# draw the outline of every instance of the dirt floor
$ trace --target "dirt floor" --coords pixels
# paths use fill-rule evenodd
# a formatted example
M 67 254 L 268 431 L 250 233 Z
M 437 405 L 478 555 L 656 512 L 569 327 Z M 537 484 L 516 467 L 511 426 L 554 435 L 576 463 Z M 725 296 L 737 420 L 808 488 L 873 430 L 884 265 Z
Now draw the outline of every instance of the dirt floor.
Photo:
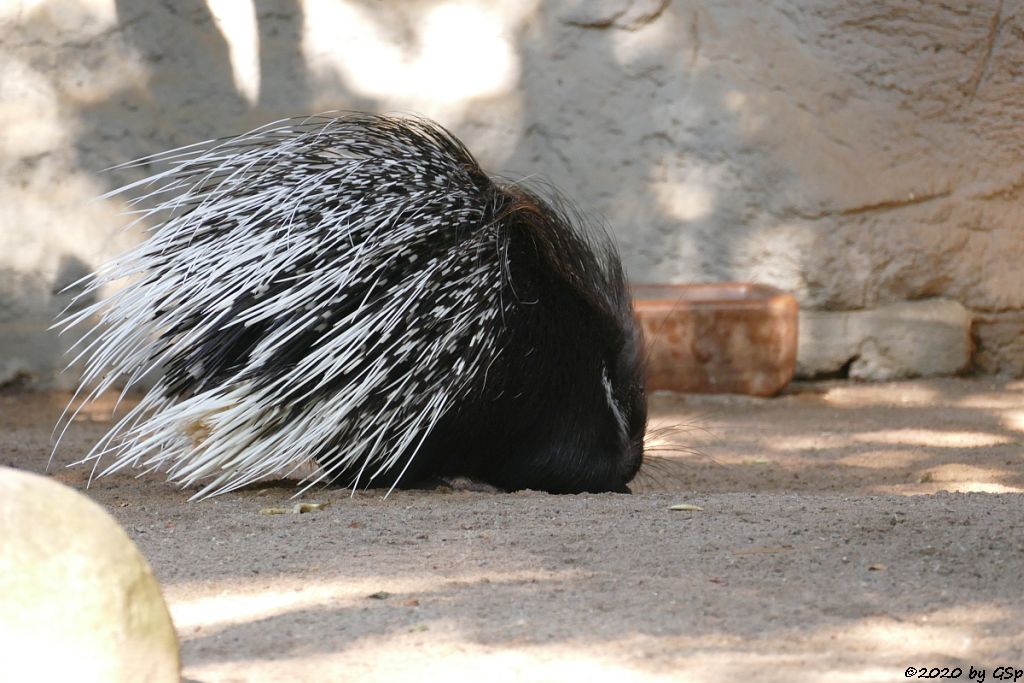
M 799 385 L 777 399 L 654 396 L 651 459 L 634 485 L 635 495 L 552 496 L 538 493 L 396 492 L 384 500 L 380 492 L 317 491 L 301 499 L 332 503 L 322 511 L 303 514 L 261 515 L 262 509 L 293 505 L 291 487 L 270 484 L 196 503 L 157 476 L 116 475 L 94 481 L 87 492 L 122 523 L 153 565 L 180 634 L 185 681 L 642 681 L 895 681 L 943 674 L 952 679 L 1011 680 L 1024 656 L 1024 382 L 944 380 L 875 385 L 831 383 Z M 52 426 L 67 397 L 57 394 L 0 394 L 0 464 L 42 472 L 46 466 Z M 109 406 L 99 405 L 74 425 L 56 458 L 58 466 L 76 460 L 109 426 Z M 52 476 L 84 490 L 89 470 L 57 466 Z M 701 509 L 671 510 L 676 503 Z

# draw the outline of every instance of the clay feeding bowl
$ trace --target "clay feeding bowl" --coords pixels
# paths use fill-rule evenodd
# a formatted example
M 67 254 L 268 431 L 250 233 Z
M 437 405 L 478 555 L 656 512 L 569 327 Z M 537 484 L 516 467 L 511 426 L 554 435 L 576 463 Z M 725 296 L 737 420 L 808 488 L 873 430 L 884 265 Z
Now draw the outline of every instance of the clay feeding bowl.
M 690 393 L 731 393 L 765 396 L 775 395 L 791 380 L 795 369 L 798 325 L 798 306 L 794 296 L 770 286 L 747 283 L 681 285 L 638 285 L 633 287 L 635 314 L 642 328 L 648 353 L 648 391 L 665 390 Z

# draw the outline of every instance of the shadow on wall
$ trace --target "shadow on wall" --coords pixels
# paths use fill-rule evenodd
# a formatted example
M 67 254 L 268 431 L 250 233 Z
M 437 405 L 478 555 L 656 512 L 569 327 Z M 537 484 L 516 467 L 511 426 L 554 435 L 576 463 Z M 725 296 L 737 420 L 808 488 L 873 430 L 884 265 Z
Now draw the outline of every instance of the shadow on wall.
M 80 111 L 81 132 L 76 143 L 79 162 L 96 174 L 112 163 L 119 163 L 197 141 L 234 134 L 278 118 L 306 113 L 310 105 L 309 79 L 302 53 L 303 12 L 300 0 L 257 0 L 251 3 L 208 3 L 203 0 L 182 0 L 172 3 L 155 0 L 117 0 L 116 7 L 120 35 L 145 70 L 145 78 Z M 258 69 L 254 74 L 234 67 L 232 48 L 219 22 L 247 20 L 256 34 Z M 119 186 L 127 179 L 116 174 L 102 174 L 110 189 Z M 113 160 L 97 149 L 112 144 L 119 157 Z M 220 21 L 210 7 L 215 4 L 225 9 Z M 348 100 L 350 95 L 342 89 L 338 97 Z M 136 175 L 146 175 L 147 169 L 135 170 Z
M 741 253 L 750 235 L 776 220 L 728 191 L 760 176 L 764 169 L 735 163 L 730 154 L 753 142 L 741 142 L 748 105 L 708 70 L 700 42 L 705 23 L 713 23 L 702 3 L 636 2 L 623 15 L 588 2 L 527 2 L 513 10 L 476 7 L 499 27 L 515 65 L 505 89 L 477 88 L 472 96 L 454 97 L 460 90 L 423 77 L 432 65 L 452 69 L 451 79 L 458 79 L 460 63 L 478 77 L 479 64 L 458 50 L 482 49 L 480 40 L 468 40 L 439 61 L 428 58 L 425 21 L 453 3 L 413 0 L 386 5 L 366 0 L 251 0 L 116 0 L 111 25 L 83 47 L 55 43 L 51 77 L 64 88 L 61 64 L 73 65 L 84 78 L 105 82 L 88 97 L 66 98 L 74 120 L 67 128 L 74 154 L 69 163 L 104 191 L 151 173 L 148 167 L 104 171 L 114 165 L 196 141 L 234 134 L 280 118 L 330 109 L 391 110 L 427 96 L 435 85 L 449 115 L 435 117 L 465 140 L 488 168 L 514 178 L 545 177 L 595 219 L 604 217 L 618 240 L 627 271 L 639 280 L 729 280 L 744 276 L 752 256 Z M 327 57 L 344 68 L 325 69 L 304 43 L 314 28 L 321 51 L 326 16 L 339 23 L 337 53 Z M 367 22 L 358 28 L 387 49 L 363 51 L 345 42 L 354 34 L 345 17 Z M 26 35 L 45 35 L 51 19 L 43 11 L 25 17 Z M 418 91 L 416 97 L 398 91 L 403 83 Z M 85 261 L 102 261 L 103 255 L 81 257 Z M 395 64 L 402 75 L 388 78 Z
M 49 327 L 71 297 L 57 292 L 140 240 L 139 230 L 122 231 L 124 203 L 90 201 L 95 197 L 150 173 L 150 168 L 110 169 L 118 164 L 181 145 L 238 132 L 280 117 L 309 113 L 310 85 L 302 52 L 303 12 L 300 0 L 256 0 L 252 3 L 193 0 L 116 0 L 108 17 L 101 3 L 77 2 L 40 4 L 0 14 L 5 41 L 14 47 L 9 57 L 0 55 L 0 73 L 9 74 L 15 85 L 1 103 L 9 135 L 0 144 L 0 167 L 10 182 L 1 190 L 7 207 L 0 217 L 0 248 L 10 244 L 0 264 L 0 383 L 25 382 L 62 386 L 75 381 L 75 373 L 59 374 L 75 332 L 61 338 Z M 220 22 L 247 17 L 260 47 L 251 72 L 240 71 Z M 334 89 L 343 106 L 373 108 L 377 104 L 353 96 L 340 84 Z
M 72 333 L 61 335 L 52 329 L 56 316 L 68 307 L 86 306 L 95 300 L 90 296 L 84 296 L 73 302 L 73 298 L 82 291 L 77 285 L 91 270 L 90 266 L 74 256 L 66 255 L 60 259 L 55 280 L 51 287 L 42 277 L 10 268 L 0 268 L 0 330 L 5 351 L 0 358 L 0 388 L 34 383 L 42 378 L 58 375 L 67 363 L 65 356 L 77 337 Z
M 11 221 L 16 225 L 48 224 L 54 233 L 74 223 L 80 242 L 65 250 L 93 264 L 117 250 L 88 243 L 117 207 L 109 201 L 93 216 L 69 216 L 92 190 L 111 189 L 148 172 L 146 168 L 99 173 L 109 166 L 176 146 L 243 131 L 282 117 L 333 109 L 419 110 L 453 129 L 491 170 L 547 177 L 589 214 L 604 216 L 618 237 L 626 269 L 636 281 L 756 280 L 794 292 L 803 307 L 848 310 L 931 297 L 952 297 L 974 311 L 1014 314 L 1008 325 L 1020 327 L 1022 241 L 1019 237 L 1020 144 L 1004 116 L 1020 98 L 1020 21 L 996 0 L 974 3 L 967 11 L 939 5 L 920 8 L 905 0 L 877 7 L 872 3 L 761 3 L 651 0 L 478 2 L 447 0 L 108 0 L 20 1 L 0 9 L 4 46 L 0 66 L 26 81 L 0 111 L 28 132 L 0 149 L 13 158 L 11 179 L 35 178 L 35 187 L 21 195 L 40 205 Z M 38 128 L 54 140 L 42 154 L 34 148 Z M 57 258 L 30 254 L 53 277 Z M 50 190 L 62 192 L 60 200 L 38 200 Z M 50 164 L 49 175 L 32 168 Z
M 538 9 L 538 21 L 526 22 L 517 33 L 518 51 L 524 60 L 520 84 L 523 138 L 508 163 L 513 170 L 540 169 L 571 198 L 590 202 L 582 208 L 593 218 L 606 221 L 618 241 L 627 272 L 640 281 L 708 281 L 736 279 L 731 251 L 748 227 L 742 203 L 719 196 L 713 179 L 721 167 L 692 153 L 694 128 L 710 116 L 722 130 L 738 131 L 737 113 L 726 106 L 724 90 L 704 80 L 697 65 L 700 7 L 666 2 L 593 4 L 568 2 L 555 7 L 544 5 Z M 621 15 L 611 11 L 629 5 Z M 646 15 L 637 8 L 652 8 Z
M 595 219 L 606 218 L 619 240 L 627 266 L 642 270 L 664 259 L 666 253 L 682 252 L 676 271 L 699 274 L 705 279 L 732 279 L 730 245 L 743 240 L 723 238 L 723 230 L 741 237 L 746 226 L 741 205 L 718 198 L 708 178 L 717 172 L 701 160 L 684 159 L 685 142 L 655 131 L 692 128 L 694 115 L 685 99 L 676 109 L 651 104 L 677 85 L 679 64 L 630 66 L 620 53 L 624 37 L 631 37 L 629 51 L 641 50 L 632 36 L 638 27 L 577 18 L 572 3 L 552 8 L 541 2 L 512 32 L 513 49 L 521 67 L 512 91 L 462 102 L 462 113 L 439 119 L 466 141 L 490 169 L 515 178 L 548 178 Z M 184 144 L 243 131 L 279 118 L 313 113 L 329 101 L 329 108 L 383 111 L 408 100 L 404 94 L 369 96 L 364 86 L 351 87 L 339 71 L 311 73 L 302 41 L 308 18 L 301 0 L 260 0 L 238 3 L 210 0 L 184 0 L 172 4 L 155 0 L 117 0 L 118 34 L 143 67 L 141 77 L 78 111 L 77 164 L 111 189 L 150 172 L 147 168 L 100 173 L 112 165 Z M 660 41 L 691 34 L 695 16 L 665 3 L 662 11 L 646 20 L 663 24 Z M 375 3 L 349 2 L 382 23 L 432 4 L 412 0 L 386 12 Z M 724 129 L 738 127 L 724 101 L 702 101 L 700 117 L 711 111 Z M 397 23 L 380 34 L 407 41 L 408 54 L 416 54 L 417 27 Z M 239 25 L 255 31 L 257 54 L 251 55 L 233 41 Z M 501 140 L 502 150 L 487 142 L 489 126 L 514 131 L 515 138 Z M 593 70 L 579 73 L 580 59 L 564 59 L 564 49 L 580 50 Z M 669 197 L 688 178 L 696 188 L 687 198 Z M 367 63 L 353 68 L 368 73 L 379 67 L 368 54 Z M 721 91 L 708 90 L 716 100 L 725 97 Z

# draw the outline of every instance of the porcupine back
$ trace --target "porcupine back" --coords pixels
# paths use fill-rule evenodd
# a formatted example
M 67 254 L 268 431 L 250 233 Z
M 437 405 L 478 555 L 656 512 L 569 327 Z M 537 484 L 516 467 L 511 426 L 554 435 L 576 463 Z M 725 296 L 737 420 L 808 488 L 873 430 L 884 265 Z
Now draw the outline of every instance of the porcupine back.
M 515 185 L 501 185 L 488 178 L 462 144 L 440 127 L 421 119 L 350 114 L 283 121 L 228 140 L 206 142 L 135 163 L 169 163 L 169 169 L 111 193 L 135 191 L 139 219 L 153 224 L 148 241 L 96 273 L 86 293 L 125 277 L 129 283 L 111 296 L 66 318 L 69 327 L 98 314 L 102 321 L 79 342 L 87 362 L 82 384 L 93 398 L 120 380 L 131 386 L 154 367 L 162 371 L 154 386 L 85 459 L 110 458 L 104 473 L 130 466 L 167 470 L 170 478 L 186 485 L 203 484 L 196 497 L 224 492 L 312 458 L 322 467 L 314 481 L 328 480 L 354 486 L 409 485 L 436 477 L 467 476 L 507 489 L 534 488 L 552 491 L 624 490 L 640 464 L 645 416 L 639 341 L 618 256 L 605 235 L 587 228 L 570 210 Z

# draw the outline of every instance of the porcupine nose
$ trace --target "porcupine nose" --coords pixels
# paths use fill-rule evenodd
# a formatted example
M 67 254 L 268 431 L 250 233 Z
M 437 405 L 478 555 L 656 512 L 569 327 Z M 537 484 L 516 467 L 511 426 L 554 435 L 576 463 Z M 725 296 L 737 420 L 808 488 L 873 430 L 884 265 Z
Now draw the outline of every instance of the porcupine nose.
M 643 441 L 642 436 L 637 440 L 632 440 L 624 446 L 623 454 L 618 460 L 619 465 L 614 474 L 614 484 L 606 489 L 612 492 L 621 493 L 632 493 L 628 485 L 636 476 L 642 464 L 643 456 Z

